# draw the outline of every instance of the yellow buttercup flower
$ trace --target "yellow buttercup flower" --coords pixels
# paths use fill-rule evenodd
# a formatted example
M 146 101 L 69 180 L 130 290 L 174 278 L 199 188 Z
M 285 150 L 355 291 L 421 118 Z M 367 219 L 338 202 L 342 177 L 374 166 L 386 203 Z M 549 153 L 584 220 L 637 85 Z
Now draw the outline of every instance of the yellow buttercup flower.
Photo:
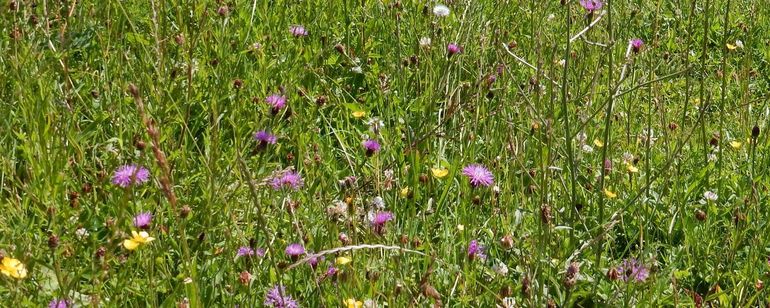
M 630 163 L 625 167 L 627 167 L 627 171 L 631 173 L 638 173 L 639 169 L 631 164 Z
M 448 175 L 449 171 L 448 169 L 442 168 L 432 168 L 431 170 L 434 177 L 439 178 L 439 179 L 444 177 Z
M 464 227 L 465 229 L 464 225 L 460 224 L 458 224 L 457 227 L 458 231 L 464 231 Z
M 730 146 L 735 149 L 740 149 L 742 145 L 742 143 L 738 141 L 734 140 L 732 141 L 730 141 Z
M 339 265 L 345 265 L 353 261 L 351 260 L 353 259 L 346 257 L 337 257 L 335 261 L 336 264 Z
M 604 191 L 604 193 L 608 199 L 612 199 L 617 197 L 617 194 L 605 188 Z
M 351 114 L 356 118 L 361 118 L 365 116 L 366 114 L 366 112 L 364 111 L 355 111 Z
M 352 298 L 349 298 L 344 301 L 344 302 L 347 307 L 348 308 L 359 308 L 363 307 L 363 302 L 359 301 L 356 301 L 356 300 Z
M 737 46 L 729 43 L 727 43 L 726 46 L 728 50 L 733 50 L 737 49 Z
M 27 274 L 26 266 L 17 259 L 12 258 L 8 257 L 4 257 L 0 266 L 0 272 L 5 275 L 8 276 L 19 279 L 26 278 Z
M 142 231 L 140 232 L 132 231 L 132 239 L 127 239 L 123 241 L 123 246 L 129 250 L 133 250 L 137 248 L 141 245 L 148 243 L 156 239 L 149 236 L 148 232 Z
M 600 148 L 601 148 L 605 145 L 604 144 L 601 140 L 597 139 L 596 138 L 593 142 L 595 146 L 596 146 Z
M 404 188 L 400 190 L 400 196 L 403 198 L 407 197 L 409 193 L 409 187 L 404 187 Z

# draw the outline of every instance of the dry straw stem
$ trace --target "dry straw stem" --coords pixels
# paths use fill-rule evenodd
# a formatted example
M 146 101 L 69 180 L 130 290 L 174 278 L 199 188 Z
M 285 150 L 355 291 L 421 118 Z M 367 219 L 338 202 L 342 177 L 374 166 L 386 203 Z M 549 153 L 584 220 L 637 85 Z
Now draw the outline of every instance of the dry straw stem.
M 304 258 L 287 267 L 287 271 L 307 262 L 311 259 L 327 255 L 334 254 L 341 252 L 357 250 L 366 249 L 377 249 L 392 250 L 396 250 L 404 252 L 412 253 L 424 256 L 426 255 L 425 253 L 396 246 L 392 246 L 377 244 L 363 244 L 359 245 L 355 245 L 340 247 L 332 249 L 321 251 L 314 254 L 310 254 Z

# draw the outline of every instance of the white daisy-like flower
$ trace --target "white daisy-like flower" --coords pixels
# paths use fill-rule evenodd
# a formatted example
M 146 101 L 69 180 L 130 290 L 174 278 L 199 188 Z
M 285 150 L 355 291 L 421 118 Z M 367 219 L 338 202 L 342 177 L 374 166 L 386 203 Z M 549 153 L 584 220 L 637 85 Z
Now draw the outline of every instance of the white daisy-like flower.
M 706 191 L 704 194 L 704 198 L 709 201 L 715 201 L 718 199 L 718 195 L 715 193 L 711 191 Z
M 419 43 L 420 47 L 425 48 L 426 48 L 430 47 L 432 42 L 431 38 L 427 37 L 421 37 L 419 41 Z
M 437 4 L 433 9 L 433 13 L 438 17 L 445 17 L 449 15 L 450 13 L 450 9 L 446 6 L 442 4 Z

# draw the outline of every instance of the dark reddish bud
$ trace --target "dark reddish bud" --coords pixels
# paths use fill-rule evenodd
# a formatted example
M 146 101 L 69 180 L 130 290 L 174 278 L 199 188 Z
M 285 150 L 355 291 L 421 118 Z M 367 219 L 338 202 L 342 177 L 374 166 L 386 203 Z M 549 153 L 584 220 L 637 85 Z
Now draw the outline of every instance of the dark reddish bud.
M 222 17 L 226 17 L 228 14 L 229 16 L 229 7 L 227 6 L 222 6 L 218 8 L 217 13 Z
M 703 211 L 699 209 L 697 211 L 696 209 L 695 215 L 696 219 L 700 221 L 705 221 L 707 218 L 707 214 Z
M 346 50 L 345 46 L 340 43 L 337 43 L 334 47 L 336 51 L 340 53 L 341 54 L 346 54 Z
M 668 126 L 668 128 L 672 131 L 676 130 L 678 127 L 678 125 L 674 122 L 670 122 Z
M 543 204 L 541 207 L 541 222 L 546 225 L 550 225 L 551 224 L 552 214 L 550 206 L 547 204 Z
M 753 139 L 757 139 L 760 133 L 760 129 L 758 125 L 755 124 L 752 129 L 751 134 L 751 135 Z
M 521 282 L 521 291 L 523 296 L 527 298 L 529 297 L 531 290 L 531 283 L 529 277 L 525 275 L 522 279 Z
M 516 41 L 514 41 L 516 40 L 512 41 L 508 43 L 508 47 L 509 49 L 513 49 L 517 47 L 518 45 Z
M 511 235 L 506 235 L 500 240 L 502 248 L 509 249 L 513 248 L 514 242 L 514 241 Z
M 419 181 L 422 183 L 426 183 L 428 181 L 428 177 L 427 174 L 423 173 L 421 173 L 419 177 Z
M 415 66 L 419 64 L 419 59 L 417 55 L 412 55 L 411 57 L 410 55 L 409 61 L 411 65 Z
M 327 101 L 327 97 L 323 95 L 317 97 L 315 103 L 317 104 L 315 105 L 321 106 L 325 105 Z
M 481 203 L 481 199 L 480 196 L 476 195 L 477 196 L 474 196 L 472 200 L 473 204 L 478 205 Z
M 512 289 L 510 286 L 506 285 L 506 286 L 501 287 L 499 293 L 500 298 L 504 298 L 509 297 L 512 295 Z
M 48 240 L 48 244 L 49 248 L 54 249 L 56 249 L 59 245 L 59 237 L 53 234 L 49 236 Z
M 146 148 L 146 144 L 143 140 L 139 139 L 138 138 L 135 142 L 135 146 L 138 150 L 142 151 Z
M 620 274 L 616 268 L 614 267 L 613 267 L 609 269 L 606 275 L 609 280 L 611 281 L 615 281 L 619 279 L 620 278 Z
M 412 245 L 415 249 L 416 248 L 421 246 L 421 242 L 420 239 L 415 237 L 412 241 Z
M 184 35 L 180 33 L 181 34 L 176 35 L 174 39 L 177 45 L 184 45 L 185 41 L 185 39 Z
M 191 211 L 191 209 L 188 205 L 184 205 L 180 210 L 180 212 L 179 214 L 181 218 L 186 218 L 190 215 Z
M 409 243 L 409 239 L 407 235 L 403 234 L 400 237 L 400 241 L 402 245 L 407 245 Z
M 612 170 L 613 165 L 611 160 L 607 159 L 605 159 L 604 162 L 604 170 L 605 174 L 609 174 L 613 171 Z
M 344 245 L 348 245 L 352 242 L 351 241 L 347 234 L 343 233 L 340 233 L 338 236 L 339 241 Z
M 86 194 L 90 193 L 92 190 L 92 185 L 89 183 L 85 183 L 82 187 L 81 191 Z
M 242 271 L 239 275 L 239 280 L 242 285 L 247 286 L 248 286 L 252 278 L 252 275 L 247 271 Z
M 18 9 L 18 5 L 16 1 L 14 0 L 13 0 L 9 2 L 9 11 L 13 12 L 17 10 Z
M 549 308 L 555 308 L 557 307 L 554 300 L 553 299 L 549 299 L 547 302 L 546 307 Z
M 95 255 L 96 258 L 103 258 L 106 252 L 106 248 L 102 246 L 100 246 L 96 251 L 94 255 Z
M 240 79 L 235 79 L 233 82 L 233 88 L 237 90 L 241 89 L 243 86 L 243 81 Z

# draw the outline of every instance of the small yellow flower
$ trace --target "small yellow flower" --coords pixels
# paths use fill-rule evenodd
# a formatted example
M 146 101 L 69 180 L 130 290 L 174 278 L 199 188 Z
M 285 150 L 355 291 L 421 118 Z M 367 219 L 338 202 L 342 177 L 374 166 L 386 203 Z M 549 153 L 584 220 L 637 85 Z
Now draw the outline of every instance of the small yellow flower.
M 726 46 L 728 50 L 733 50 L 737 49 L 737 46 L 729 43 L 727 43 Z
M 432 168 L 431 170 L 434 177 L 439 178 L 443 178 L 448 175 L 449 171 L 448 169 L 442 168 Z
M 404 187 L 404 188 L 400 190 L 400 196 L 403 198 L 407 197 L 409 193 L 409 187 Z
M 638 173 L 639 169 L 632 164 L 628 163 L 626 167 L 627 167 L 627 171 L 631 173 Z
M 133 250 L 137 248 L 141 245 L 148 243 L 156 239 L 149 236 L 148 232 L 142 231 L 137 233 L 136 231 L 132 231 L 132 239 L 127 239 L 123 241 L 123 246 L 129 250 Z
M 458 224 L 457 227 L 458 231 L 464 231 L 464 225 L 460 224 Z
M 347 307 L 348 308 L 362 308 L 363 306 L 363 302 L 359 301 L 356 301 L 356 300 L 352 298 L 349 298 L 344 302 Z
M 366 114 L 366 112 L 364 111 L 355 111 L 352 113 L 353 117 L 357 118 L 361 118 L 365 116 Z
M 353 261 L 352 260 L 352 259 L 348 257 L 337 257 L 335 261 L 336 264 L 339 265 L 345 265 Z
M 617 197 L 617 194 L 605 188 L 604 191 L 604 193 L 608 199 L 612 199 Z
M 5 275 L 8 276 L 19 279 L 26 278 L 27 274 L 26 266 L 17 259 L 12 258 L 8 257 L 4 257 L 2 260 L 2 264 L 0 264 L 0 272 Z
M 730 141 L 730 145 L 733 149 L 737 149 L 736 150 L 741 148 L 742 144 L 741 142 L 734 140 L 732 141 Z
M 604 144 L 601 140 L 597 139 L 593 139 L 595 140 L 593 142 L 596 147 L 601 148 L 605 145 Z

